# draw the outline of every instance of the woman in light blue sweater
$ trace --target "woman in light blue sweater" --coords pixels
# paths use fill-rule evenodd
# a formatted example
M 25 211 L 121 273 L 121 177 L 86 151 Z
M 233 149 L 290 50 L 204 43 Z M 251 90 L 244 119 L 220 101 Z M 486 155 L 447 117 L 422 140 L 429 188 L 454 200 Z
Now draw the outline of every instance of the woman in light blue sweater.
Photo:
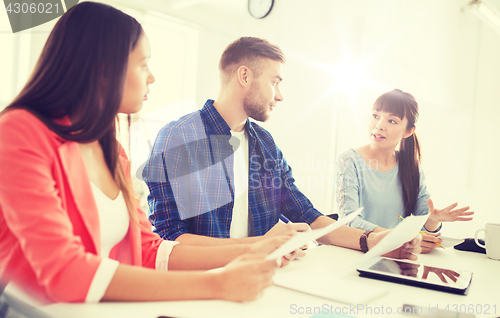
M 357 227 L 370 231 L 378 231 L 395 227 L 400 221 L 399 216 L 420 215 L 430 214 L 424 227 L 427 232 L 438 233 L 442 226 L 441 222 L 466 221 L 471 220 L 473 212 L 467 207 L 456 209 L 457 202 L 441 210 L 434 207 L 426 186 L 424 174 L 420 167 L 420 147 L 418 139 L 415 133 L 415 126 L 418 116 L 418 105 L 413 95 L 395 89 L 382 95 L 376 100 L 372 110 L 372 115 L 369 125 L 370 143 L 355 149 L 351 149 L 341 154 L 337 160 L 335 179 L 336 196 L 340 219 L 362 206 L 364 207 L 362 214 L 349 224 L 353 227 Z M 441 242 L 437 235 L 424 235 L 422 243 L 423 253 L 432 251 L 437 245 L 432 242 Z

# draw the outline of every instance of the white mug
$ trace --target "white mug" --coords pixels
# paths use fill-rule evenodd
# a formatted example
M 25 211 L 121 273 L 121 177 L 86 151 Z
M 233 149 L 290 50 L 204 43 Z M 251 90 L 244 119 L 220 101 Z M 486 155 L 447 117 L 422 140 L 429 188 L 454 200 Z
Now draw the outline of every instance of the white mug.
M 496 260 L 500 260 L 500 224 L 494 223 L 487 223 L 484 229 L 480 229 L 476 231 L 474 239 L 477 245 L 482 247 L 486 249 L 486 253 L 489 258 Z M 478 234 L 483 231 L 485 232 L 485 245 L 480 244 L 478 240 Z

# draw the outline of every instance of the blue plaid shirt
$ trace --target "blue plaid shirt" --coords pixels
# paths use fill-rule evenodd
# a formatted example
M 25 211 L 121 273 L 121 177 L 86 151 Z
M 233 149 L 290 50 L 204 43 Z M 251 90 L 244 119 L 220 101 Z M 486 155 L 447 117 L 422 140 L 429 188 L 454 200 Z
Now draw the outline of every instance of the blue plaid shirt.
M 238 145 L 231 139 L 230 128 L 213 105 L 214 100 L 208 100 L 202 110 L 186 115 L 162 128 L 157 137 L 150 156 L 143 172 L 143 176 L 150 190 L 148 198 L 150 220 L 156 233 L 165 239 L 174 240 L 181 235 L 187 233 L 223 238 L 229 237 L 234 199 L 233 147 Z M 287 163 L 269 132 L 247 119 L 245 129 L 249 139 L 249 183 L 248 194 L 250 227 L 256 236 L 263 235 L 277 223 L 279 214 L 284 214 L 293 222 L 304 222 L 310 224 L 321 214 L 295 185 L 291 167 Z

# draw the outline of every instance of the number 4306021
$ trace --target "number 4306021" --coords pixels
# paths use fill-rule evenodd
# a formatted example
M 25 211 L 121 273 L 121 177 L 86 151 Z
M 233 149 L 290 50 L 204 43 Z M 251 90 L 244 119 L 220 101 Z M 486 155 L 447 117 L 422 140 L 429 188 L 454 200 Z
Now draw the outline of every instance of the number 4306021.
M 488 304 L 468 304 L 470 305 L 462 304 L 455 304 L 449 305 L 449 304 L 443 309 L 447 313 L 452 313 L 456 314 L 459 313 L 466 314 L 464 313 L 473 314 L 491 314 L 496 315 L 496 304 L 491 306 Z
M 9 3 L 5 10 L 9 13 L 16 13 L 14 14 L 23 13 L 25 14 L 30 13 L 43 13 L 50 14 L 54 13 L 59 14 L 59 4 L 57 3 L 53 5 L 52 3 L 37 3 L 39 4 L 33 3 Z

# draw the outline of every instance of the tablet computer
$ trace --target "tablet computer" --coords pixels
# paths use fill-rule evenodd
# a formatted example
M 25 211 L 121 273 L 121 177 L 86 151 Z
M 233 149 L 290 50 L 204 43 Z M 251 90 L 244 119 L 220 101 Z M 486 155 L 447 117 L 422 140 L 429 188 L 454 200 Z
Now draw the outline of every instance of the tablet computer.
M 382 257 L 378 257 L 364 264 L 357 268 L 360 276 L 383 280 L 402 284 L 415 286 L 452 293 L 466 295 L 472 279 L 472 271 L 460 271 L 449 268 L 432 267 L 422 264 Z

